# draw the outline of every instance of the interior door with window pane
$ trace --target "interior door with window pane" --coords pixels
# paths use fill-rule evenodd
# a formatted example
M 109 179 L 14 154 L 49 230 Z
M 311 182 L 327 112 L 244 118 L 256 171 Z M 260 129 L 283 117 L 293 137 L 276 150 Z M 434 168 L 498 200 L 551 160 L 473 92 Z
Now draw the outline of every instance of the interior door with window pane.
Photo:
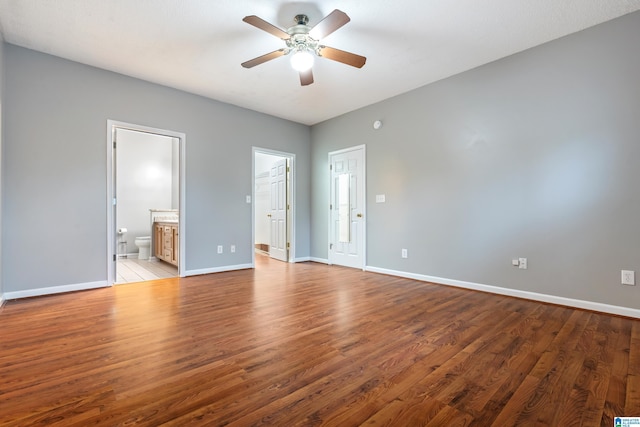
M 330 174 L 330 198 L 329 263 L 364 269 L 365 265 L 365 208 L 365 150 L 363 146 L 329 154 Z

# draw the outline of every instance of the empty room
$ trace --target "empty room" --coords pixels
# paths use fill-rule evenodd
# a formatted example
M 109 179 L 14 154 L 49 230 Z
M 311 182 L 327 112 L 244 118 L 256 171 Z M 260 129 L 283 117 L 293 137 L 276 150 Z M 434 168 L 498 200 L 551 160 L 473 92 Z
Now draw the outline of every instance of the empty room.
M 527 1 L 513 0 L 318 2 L 256 1 L 0 0 L 0 425 L 285 426 L 640 426 L 640 254 L 640 0 Z

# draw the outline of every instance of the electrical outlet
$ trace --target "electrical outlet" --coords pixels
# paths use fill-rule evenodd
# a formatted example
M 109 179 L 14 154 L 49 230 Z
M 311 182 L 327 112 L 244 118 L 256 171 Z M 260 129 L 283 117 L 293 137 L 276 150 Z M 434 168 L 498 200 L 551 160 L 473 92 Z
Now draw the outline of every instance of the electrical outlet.
M 635 272 L 630 270 L 622 270 L 621 273 L 621 284 L 626 285 L 635 285 Z
M 231 253 L 235 253 L 236 251 L 236 247 L 235 245 L 231 245 L 230 247 L 230 251 Z
M 518 265 L 519 269 L 527 269 L 527 258 L 519 258 L 519 263 Z
M 222 254 L 223 252 L 223 247 L 222 245 L 218 245 L 217 248 L 217 252 L 218 254 Z
M 407 257 L 408 259 L 408 250 L 403 248 L 401 251 L 401 257 L 406 259 Z

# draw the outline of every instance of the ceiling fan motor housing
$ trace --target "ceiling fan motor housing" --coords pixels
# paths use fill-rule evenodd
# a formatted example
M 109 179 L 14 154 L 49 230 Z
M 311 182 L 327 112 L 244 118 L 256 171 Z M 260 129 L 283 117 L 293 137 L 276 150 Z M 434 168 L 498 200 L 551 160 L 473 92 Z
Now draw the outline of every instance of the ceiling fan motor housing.
M 285 41 L 288 49 L 285 54 L 293 53 L 301 51 L 305 51 L 319 55 L 318 47 L 319 49 L 318 41 L 309 36 L 310 29 L 312 28 L 307 25 L 309 21 L 308 16 L 300 14 L 295 16 L 294 20 L 297 24 L 287 29 L 287 33 L 292 37 Z

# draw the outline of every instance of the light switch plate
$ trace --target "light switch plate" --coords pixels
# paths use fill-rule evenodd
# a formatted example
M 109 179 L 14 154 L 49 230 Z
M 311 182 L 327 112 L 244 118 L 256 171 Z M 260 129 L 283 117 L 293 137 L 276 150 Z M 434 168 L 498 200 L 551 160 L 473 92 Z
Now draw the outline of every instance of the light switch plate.
M 386 196 L 383 194 L 378 194 L 380 195 L 376 195 L 376 203 L 385 203 L 386 201 Z

